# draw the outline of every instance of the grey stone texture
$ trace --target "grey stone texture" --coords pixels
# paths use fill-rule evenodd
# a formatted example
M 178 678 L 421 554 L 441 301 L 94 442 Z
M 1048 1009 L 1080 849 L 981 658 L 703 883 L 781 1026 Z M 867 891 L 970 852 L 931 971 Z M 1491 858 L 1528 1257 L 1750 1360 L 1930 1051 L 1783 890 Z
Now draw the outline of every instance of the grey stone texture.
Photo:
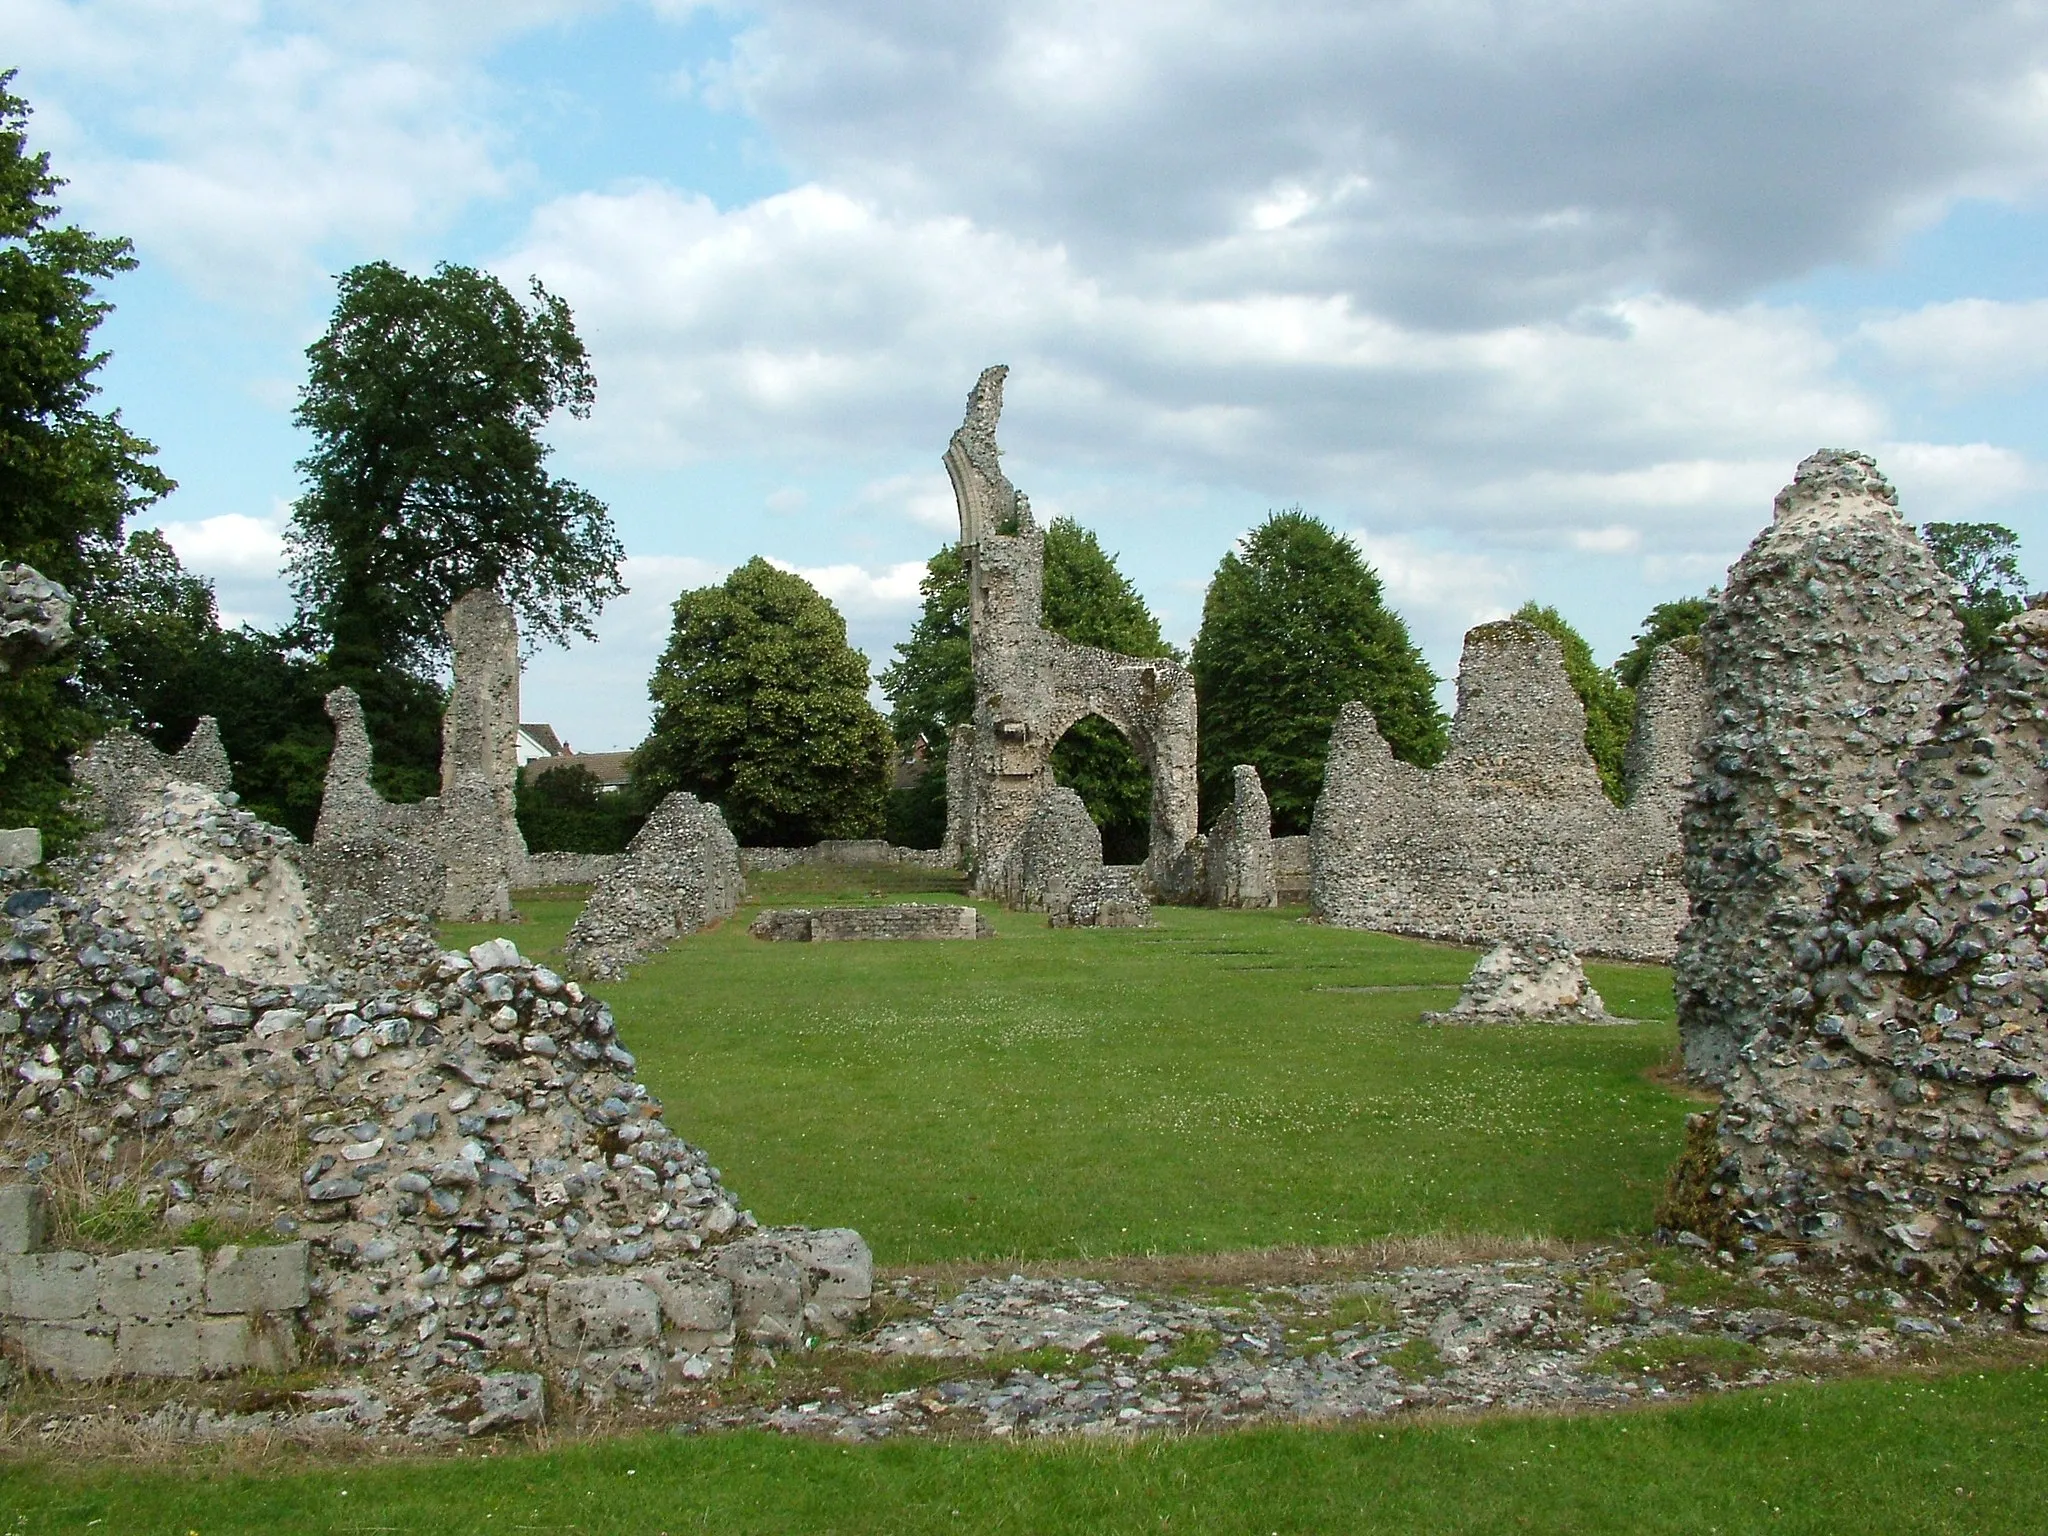
M 1306 834 L 1273 838 L 1273 849 L 1275 889 L 1278 904 L 1285 906 L 1308 905 L 1311 889 L 1311 840 Z
M 965 419 L 943 456 L 955 493 L 967 573 L 975 706 L 971 733 L 955 731 L 948 762 L 949 828 L 947 852 L 965 863 L 983 894 L 1005 890 L 1009 855 L 1052 783 L 1050 755 L 1065 732 L 1084 717 L 1097 714 L 1122 734 L 1152 774 L 1152 800 L 1146 878 L 1160 893 L 1197 901 L 1201 891 L 1176 889 L 1186 878 L 1185 852 L 1197 834 L 1195 689 L 1189 671 L 1170 659 L 1129 657 L 1067 641 L 1042 627 L 1044 534 L 1033 521 L 1028 501 L 1003 475 L 996 438 L 1006 367 L 985 369 L 968 398 Z
M 1077 792 L 1068 787 L 1055 785 L 1043 792 L 1011 843 L 991 892 L 1011 908 L 1059 914 L 1069 910 L 1075 897 L 1103 870 L 1102 836 Z
M 322 864 L 322 896 L 336 908 L 337 929 L 345 913 L 417 910 L 415 882 L 425 875 L 428 859 L 438 861 L 440 885 L 427 912 L 450 921 L 504 921 L 511 916 L 510 890 L 529 880 L 528 857 L 515 815 L 519 694 L 518 634 L 513 612 L 495 593 L 479 590 L 461 597 L 442 619 L 452 646 L 454 680 L 443 728 L 440 794 L 406 806 L 386 803 L 372 784 L 372 750 L 358 697 L 346 687 L 329 694 L 325 707 L 336 729 L 313 846 L 348 844 L 349 851 Z M 413 845 L 410 849 L 389 847 L 390 838 Z
M 920 941 L 970 940 L 990 935 L 991 930 L 974 907 L 962 904 L 899 903 L 875 906 L 816 909 L 764 909 L 748 928 L 752 937 L 781 942 Z
M 738 848 L 718 809 L 683 791 L 668 795 L 635 837 L 621 861 L 599 882 L 570 930 L 562 953 L 579 973 L 602 978 L 615 977 L 677 936 L 691 933 L 733 914 L 744 891 Z
M 394 914 L 429 919 L 437 911 L 447 884 L 447 866 L 431 846 L 396 834 L 373 832 L 318 840 L 299 851 L 299 861 L 325 945 L 332 951 L 345 947 L 368 925 Z
M 1869 458 L 1828 450 L 1810 457 L 1778 500 L 1775 521 L 1735 567 L 1704 641 L 1715 713 L 1685 834 L 1695 910 L 1679 960 L 1679 1024 L 1690 1064 L 1722 1087 L 1705 1189 L 1740 1235 L 1874 1261 L 1922 1285 L 1975 1292 L 2037 1331 L 2048 1331 L 2048 969 L 2037 912 L 2048 909 L 2048 815 L 2041 771 L 2048 754 L 2048 611 L 2031 610 L 2004 627 L 1988 660 L 1963 668 L 1947 587 Z
M 525 883 L 534 886 L 559 885 L 595 885 L 616 867 L 622 855 L 614 854 L 593 854 L 557 851 L 528 853 Z
M 309 1303 L 309 1244 L 297 1242 L 264 1249 L 222 1248 L 209 1266 L 199 1248 L 139 1251 L 99 1256 L 75 1252 L 25 1252 L 0 1255 L 0 1338 L 14 1346 L 28 1366 L 71 1381 L 117 1377 L 191 1377 L 288 1368 L 298 1361 L 298 1311 Z M 24 1185 L 0 1189 L 0 1205 L 19 1206 Z
M 46 1223 L 45 1203 L 39 1186 L 18 1184 L 0 1185 L 0 1255 L 34 1252 L 42 1246 Z
M 42 842 L 39 828 L 0 829 L 0 869 L 27 869 L 41 863 L 43 857 Z
M 75 639 L 70 623 L 74 605 L 67 590 L 24 563 L 0 563 L 0 677 L 22 670 L 63 653 Z
M 1255 766 L 1239 764 L 1233 768 L 1234 798 L 1208 833 L 1205 859 L 1208 904 L 1215 907 L 1266 908 L 1278 905 L 1270 804 Z
M 1618 808 L 1605 796 L 1584 743 L 1585 710 L 1568 682 L 1556 639 L 1534 626 L 1512 620 L 1477 627 L 1466 636 L 1450 749 L 1442 764 L 1426 771 L 1396 760 L 1363 704 L 1345 704 L 1335 728 L 1311 830 L 1311 903 L 1315 915 L 1332 924 L 1482 945 L 1533 932 L 1557 933 L 1581 952 L 1644 960 L 1669 960 L 1686 913 L 1676 787 L 1689 780 L 1704 698 L 1698 661 L 1682 646 L 1665 647 L 1638 694 L 1629 802 Z
M 1154 920 L 1150 902 L 1144 891 L 1139 869 L 1125 866 L 1108 866 L 1098 871 L 1077 889 L 1066 906 L 1049 914 L 1048 925 L 1055 927 L 1143 928 L 1152 926 Z
M 1826 449 L 1806 459 L 1776 501 L 1773 521 L 1731 570 L 1717 610 L 1703 635 L 1711 724 L 1702 743 L 1700 791 L 1685 821 L 1685 874 L 1694 914 L 1674 966 L 1688 1069 L 1711 1080 L 1726 1074 L 1747 1039 L 1776 1014 L 1791 983 L 1793 953 L 1832 888 L 1837 865 L 1864 862 L 1866 831 L 1890 832 L 1898 760 L 1931 734 L 1966 660 L 1946 578 L 1897 509 L 1897 497 L 1869 457 Z
M 136 818 L 158 810 L 165 788 L 173 782 L 195 784 L 223 797 L 231 791 L 231 768 L 213 716 L 201 716 L 186 744 L 171 755 L 124 727 L 110 730 L 73 761 L 73 780 L 87 792 L 87 814 L 101 824 L 95 847 L 102 847 L 126 830 Z
M 908 848 L 877 840 L 825 840 L 805 848 L 741 847 L 740 860 L 743 873 L 751 874 L 804 866 L 859 867 L 905 867 L 935 869 L 958 868 L 957 860 L 947 859 L 944 849 L 933 850 Z
M 1504 940 L 1481 957 L 1464 986 L 1456 1004 L 1447 1012 L 1423 1014 L 1426 1021 L 1451 1023 L 1613 1023 L 1598 992 L 1589 984 L 1578 956 L 1569 943 L 1554 934 Z

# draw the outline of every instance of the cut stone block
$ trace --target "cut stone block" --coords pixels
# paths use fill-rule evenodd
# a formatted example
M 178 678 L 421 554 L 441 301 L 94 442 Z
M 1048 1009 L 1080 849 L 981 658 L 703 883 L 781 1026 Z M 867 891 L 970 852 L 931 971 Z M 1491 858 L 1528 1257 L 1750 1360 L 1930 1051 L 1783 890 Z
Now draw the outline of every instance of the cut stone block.
M 0 1185 L 0 1254 L 21 1254 L 35 1251 L 41 1247 L 45 1228 L 45 1211 L 40 1187 L 26 1184 Z M 0 856 L 0 867 L 5 865 L 6 859 Z
M 310 1247 L 306 1242 L 298 1242 L 270 1247 L 224 1247 L 215 1254 L 205 1277 L 205 1311 L 214 1314 L 250 1314 L 290 1312 L 306 1307 L 310 1299 L 308 1279 Z
M 3 1261 L 8 1278 L 9 1312 L 16 1317 L 32 1320 L 62 1320 L 82 1318 L 95 1308 L 99 1296 L 95 1262 L 90 1255 L 71 1252 L 17 1254 Z
M 548 1336 L 551 1346 L 562 1355 L 573 1357 L 625 1349 L 657 1342 L 661 1331 L 661 1302 L 649 1285 L 630 1279 L 559 1280 L 549 1293 L 547 1305 Z
M 536 1374 L 509 1372 L 493 1372 L 479 1379 L 480 1412 L 467 1426 L 466 1434 L 476 1436 L 523 1424 L 540 1424 L 545 1422 L 546 1393 L 543 1378 Z
M 775 1239 L 764 1237 L 735 1242 L 719 1250 L 715 1263 L 716 1273 L 732 1283 L 737 1328 L 759 1344 L 789 1346 L 801 1342 L 803 1330 L 803 1272 Z
M 111 1327 L 77 1322 L 39 1321 L 23 1324 L 18 1336 L 23 1363 L 32 1370 L 40 1370 L 64 1380 L 102 1380 L 116 1373 L 116 1345 Z
M 114 1366 L 119 1375 L 141 1377 L 184 1378 L 235 1373 L 255 1368 L 284 1369 L 295 1360 L 289 1331 L 267 1322 L 243 1318 L 211 1318 L 200 1317 L 157 1321 L 124 1321 L 119 1327 Z
M 660 1296 L 663 1319 L 668 1330 L 680 1337 L 673 1341 L 685 1349 L 694 1350 L 732 1343 L 735 1331 L 734 1288 L 729 1280 L 697 1269 L 674 1265 L 670 1270 L 647 1276 L 647 1282 Z
M 23 869 L 42 863 L 42 846 L 39 828 L 26 828 L 0 829 L 0 868 Z
M 831 1337 L 845 1336 L 872 1299 L 872 1258 L 868 1246 L 857 1231 L 845 1228 L 814 1230 L 795 1229 L 771 1231 L 763 1239 L 777 1244 L 802 1274 L 805 1299 L 802 1314 L 807 1329 Z
M 172 1250 L 142 1250 L 101 1259 L 98 1266 L 100 1307 L 118 1318 L 150 1320 L 184 1316 L 199 1309 L 204 1287 L 204 1268 L 199 1248 L 183 1248 Z

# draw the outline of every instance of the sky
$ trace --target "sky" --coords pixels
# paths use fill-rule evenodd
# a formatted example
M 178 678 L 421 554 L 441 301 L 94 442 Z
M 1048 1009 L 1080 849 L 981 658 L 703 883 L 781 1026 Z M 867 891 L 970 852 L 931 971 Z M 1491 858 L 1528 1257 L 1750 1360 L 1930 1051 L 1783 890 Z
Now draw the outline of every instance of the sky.
M 1006 362 L 1005 467 L 1043 518 L 1065 513 L 1096 531 L 1179 644 L 1191 641 L 1217 561 L 1271 510 L 1298 504 L 1354 538 L 1440 674 L 1454 675 L 1462 632 L 1532 599 L 1558 607 L 1611 660 L 1655 603 L 1706 589 L 1769 519 L 1772 494 L 1817 446 L 1872 452 L 1913 520 L 2001 520 L 2021 534 L 2027 576 L 2048 586 L 2048 9 L 2035 0 L 1339 0 L 1335 3 L 803 0 L 704 6 L 684 0 L 0 0 L 0 52 L 79 223 L 133 239 L 141 268 L 109 285 L 104 401 L 153 442 L 180 489 L 145 515 L 216 588 L 224 619 L 274 624 L 291 612 L 279 561 L 304 441 L 290 414 L 341 270 L 363 260 L 470 263 L 568 299 L 600 386 L 591 417 L 550 426 L 555 469 L 608 502 L 628 552 L 629 592 L 601 616 L 598 639 L 530 659 L 523 712 L 588 751 L 635 745 L 674 597 L 759 554 L 802 572 L 836 602 L 877 670 L 910 630 L 923 561 L 957 532 L 940 456 L 982 367 Z

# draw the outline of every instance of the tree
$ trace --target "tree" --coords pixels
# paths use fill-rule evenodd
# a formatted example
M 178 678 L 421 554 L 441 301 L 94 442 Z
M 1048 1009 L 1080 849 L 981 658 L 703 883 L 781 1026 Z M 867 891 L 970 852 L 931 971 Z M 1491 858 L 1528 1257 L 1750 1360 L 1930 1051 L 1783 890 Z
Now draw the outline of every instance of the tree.
M 1989 652 L 1992 633 L 2026 607 L 2026 586 L 2017 562 L 2019 539 L 2009 527 L 1994 523 L 1931 522 L 1921 527 L 1922 536 L 1941 569 L 1961 589 L 1956 606 L 1970 654 L 1979 659 Z
M 495 276 L 445 263 L 424 279 L 377 261 L 343 273 L 327 334 L 308 348 L 310 372 L 293 419 L 313 436 L 314 449 L 299 465 L 309 487 L 295 505 L 289 543 L 291 573 L 303 620 L 328 641 L 338 670 L 422 669 L 446 650 L 440 617 L 464 592 L 489 587 L 515 606 L 526 632 L 557 640 L 590 632 L 592 618 L 605 601 L 624 590 L 617 572 L 623 552 L 604 504 L 585 490 L 549 474 L 539 432 L 556 410 L 587 416 L 596 385 L 567 304 L 533 280 L 529 310 Z
M 944 826 L 945 769 L 952 725 L 972 719 L 974 699 L 965 569 L 957 544 L 932 556 L 920 588 L 925 602 L 909 639 L 897 647 L 897 658 L 880 673 L 881 688 L 892 704 L 891 724 L 898 743 L 907 749 L 921 738 L 926 741 L 934 768 L 892 800 L 892 835 L 935 847 Z M 1137 656 L 1172 656 L 1154 617 L 1094 534 L 1069 518 L 1055 518 L 1046 530 L 1043 624 L 1049 630 L 1072 641 Z M 1077 723 L 1054 748 L 1052 765 L 1056 781 L 1077 790 L 1104 834 L 1105 856 L 1113 862 L 1136 862 L 1144 858 L 1149 832 L 1150 776 L 1127 742 L 1106 722 L 1092 716 Z
M 96 376 L 108 354 L 93 349 L 93 334 L 110 309 L 97 285 L 136 266 L 130 243 L 57 223 L 62 212 L 53 195 L 64 182 L 51 173 L 48 153 L 27 150 L 28 104 L 8 90 L 15 72 L 0 72 L 0 560 L 26 562 L 70 589 L 80 608 L 74 623 L 89 638 L 93 595 L 119 554 L 125 519 L 174 488 L 150 460 L 156 449 L 122 425 L 117 411 L 95 411 Z M 67 761 L 99 724 L 73 676 L 74 658 L 66 657 L 0 679 L 0 825 L 39 824 L 60 844 L 75 828 L 65 808 L 70 791 Z
M 828 600 L 799 575 L 778 569 L 757 556 L 721 584 L 684 593 L 675 601 L 672 636 L 649 686 L 657 710 L 652 731 L 635 756 L 634 785 L 650 807 L 671 790 L 687 790 L 719 805 L 736 837 L 745 845 L 798 846 L 826 838 L 869 838 L 882 831 L 891 753 L 889 727 L 868 701 L 867 660 L 848 643 L 844 620 Z
M 647 817 L 641 796 L 630 789 L 606 791 L 595 774 L 586 766 L 573 763 L 555 767 L 531 781 L 522 775 L 516 787 L 517 820 L 530 852 L 560 851 L 602 854 L 623 852 Z
M 1656 605 L 1644 619 L 1629 651 L 1616 661 L 1612 670 L 1622 684 L 1631 690 L 1640 687 L 1647 676 L 1656 651 L 1665 644 L 1698 636 L 1713 611 L 1719 589 L 1710 589 L 1706 596 L 1681 598 Z
M 1634 691 L 1594 661 L 1590 646 L 1554 607 L 1541 606 L 1530 600 L 1514 613 L 1513 618 L 1537 626 L 1557 639 L 1562 650 L 1566 675 L 1585 708 L 1586 722 L 1584 739 L 1608 798 L 1618 805 L 1626 801 L 1624 762 L 1634 720 Z
M 1205 597 L 1202 627 L 1191 653 L 1200 709 L 1200 758 L 1205 822 L 1229 799 L 1233 766 L 1247 762 L 1257 767 L 1272 805 L 1276 834 L 1305 833 L 1321 783 L 1330 734 L 1344 702 L 1365 702 L 1397 757 L 1424 767 L 1440 760 L 1447 743 L 1447 725 L 1434 697 L 1437 681 L 1398 616 L 1384 605 L 1382 583 L 1351 542 L 1297 507 L 1271 514 L 1222 559 Z

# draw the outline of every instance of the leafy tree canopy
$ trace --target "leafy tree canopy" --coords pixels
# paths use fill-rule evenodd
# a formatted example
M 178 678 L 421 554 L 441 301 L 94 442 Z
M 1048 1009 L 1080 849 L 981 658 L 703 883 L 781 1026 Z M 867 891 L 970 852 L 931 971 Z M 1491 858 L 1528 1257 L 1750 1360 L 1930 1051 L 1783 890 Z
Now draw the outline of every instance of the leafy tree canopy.
M 1922 536 L 1942 570 L 1961 588 L 1956 606 L 1970 653 L 1979 658 L 1987 653 L 1991 637 L 1998 627 L 2025 609 L 2026 586 L 2018 564 L 2019 538 L 2010 528 L 1997 523 L 1931 522 L 1921 527 Z
M 875 837 L 883 828 L 891 751 L 889 726 L 867 700 L 867 660 L 848 643 L 844 619 L 808 581 L 756 557 L 718 585 L 683 593 L 674 606 L 673 635 L 649 686 L 657 710 L 652 732 L 635 756 L 634 785 L 650 807 L 669 791 L 686 790 L 720 805 L 735 836 L 744 844 L 797 846 L 823 839 Z
M 1566 674 L 1586 710 L 1585 740 L 1607 796 L 1618 805 L 1626 800 L 1624 761 L 1633 726 L 1635 700 L 1633 690 L 1595 662 L 1589 645 L 1555 608 L 1530 601 L 1512 616 L 1546 631 L 1560 641 Z
M 1397 756 L 1425 767 L 1440 759 L 1447 743 L 1447 724 L 1434 698 L 1437 681 L 1398 615 L 1384 605 L 1381 580 L 1351 542 L 1297 507 L 1273 513 L 1222 559 L 1205 598 L 1202 628 L 1191 654 L 1200 703 L 1200 755 L 1205 821 L 1216 813 L 1231 794 L 1231 769 L 1240 762 L 1257 766 L 1273 808 L 1276 833 L 1305 833 L 1321 783 L 1331 729 L 1344 702 L 1356 699 L 1366 703 Z
M 642 796 L 631 788 L 607 791 L 589 767 L 574 763 L 553 768 L 533 780 L 522 775 L 516 787 L 516 815 L 529 850 L 536 852 L 559 851 L 603 854 L 623 852 L 647 817 Z
M 534 280 L 528 308 L 493 275 L 444 263 L 425 279 L 377 261 L 343 273 L 331 326 L 308 350 L 310 369 L 294 419 L 313 436 L 314 450 L 299 464 L 309 487 L 294 507 L 289 564 L 303 620 L 329 642 L 343 671 L 394 665 L 417 671 L 445 651 L 440 616 L 466 591 L 491 587 L 513 604 L 527 632 L 555 639 L 589 632 L 596 611 L 619 591 L 622 549 L 604 505 L 587 491 L 548 473 L 540 430 L 556 410 L 586 416 L 596 385 L 567 304 Z
M 1708 596 L 1682 598 L 1656 605 L 1645 618 L 1629 650 L 1614 663 L 1613 672 L 1622 684 L 1629 689 L 1639 688 L 1647 676 L 1655 653 L 1662 645 L 1698 635 L 1712 613 L 1718 589 L 1710 589 Z
M 921 737 L 928 742 L 935 770 L 896 797 L 891 809 L 891 838 L 919 846 L 936 846 L 944 828 L 944 769 L 952 726 L 973 717 L 973 686 L 965 567 L 957 544 L 933 555 L 921 584 L 923 607 L 911 635 L 879 678 L 892 707 L 891 724 L 897 741 L 906 748 Z M 1173 656 L 1150 610 L 1094 533 L 1069 518 L 1055 518 L 1045 532 L 1044 627 L 1072 641 L 1137 656 Z M 1119 733 L 1106 722 L 1091 716 L 1076 724 L 1054 748 L 1052 764 L 1056 781 L 1077 790 L 1104 834 L 1106 856 L 1113 862 L 1142 860 L 1149 835 L 1150 775 Z

